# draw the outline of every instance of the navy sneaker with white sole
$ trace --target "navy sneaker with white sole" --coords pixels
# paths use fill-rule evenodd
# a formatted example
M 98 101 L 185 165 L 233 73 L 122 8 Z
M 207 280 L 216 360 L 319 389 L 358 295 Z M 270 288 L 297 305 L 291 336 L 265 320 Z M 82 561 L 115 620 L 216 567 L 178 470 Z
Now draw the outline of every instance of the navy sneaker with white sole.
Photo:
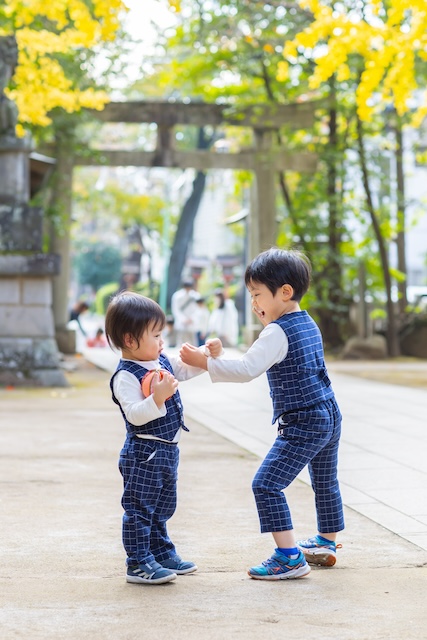
M 159 562 L 163 567 L 171 570 L 180 575 L 188 574 L 196 571 L 198 567 L 195 563 L 188 561 L 184 561 L 178 556 Z
M 127 570 L 126 579 L 127 583 L 144 584 L 160 584 L 169 582 L 177 578 L 176 572 L 164 567 L 155 561 L 148 563 L 142 563 L 138 565 L 128 566 Z

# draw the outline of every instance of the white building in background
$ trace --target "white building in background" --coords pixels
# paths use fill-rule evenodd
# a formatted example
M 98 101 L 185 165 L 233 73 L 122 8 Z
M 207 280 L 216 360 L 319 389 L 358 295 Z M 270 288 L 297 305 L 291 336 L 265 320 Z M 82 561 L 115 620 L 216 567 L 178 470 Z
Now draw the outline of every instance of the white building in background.
M 427 163 L 423 165 L 417 165 L 415 156 L 412 150 L 418 144 L 427 150 L 427 128 L 423 130 L 405 130 L 404 147 L 410 150 L 405 153 L 405 194 L 407 205 L 406 258 L 407 262 L 408 284 L 408 295 L 411 299 L 411 293 L 415 294 L 422 289 L 427 294 Z
M 230 170 L 210 170 L 207 174 L 206 186 L 195 222 L 194 227 L 193 240 L 189 254 L 193 258 L 203 258 L 208 260 L 207 270 L 209 279 L 213 280 L 222 274 L 217 260 L 218 256 L 235 255 L 241 260 L 240 274 L 243 268 L 244 254 L 244 238 L 239 238 L 233 231 L 232 227 L 227 223 L 227 219 L 233 214 L 232 204 L 235 185 L 234 172 Z

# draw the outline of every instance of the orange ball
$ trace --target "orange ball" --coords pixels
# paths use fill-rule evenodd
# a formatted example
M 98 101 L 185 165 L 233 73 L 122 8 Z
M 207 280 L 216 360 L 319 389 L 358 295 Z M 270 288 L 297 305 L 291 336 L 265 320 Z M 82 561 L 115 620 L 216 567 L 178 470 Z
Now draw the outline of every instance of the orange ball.
M 158 376 L 161 381 L 164 376 L 164 371 L 160 369 L 154 369 L 156 370 L 151 370 L 146 373 L 143 377 L 141 381 L 141 387 L 144 397 L 148 397 L 153 391 L 152 385 L 154 376 Z

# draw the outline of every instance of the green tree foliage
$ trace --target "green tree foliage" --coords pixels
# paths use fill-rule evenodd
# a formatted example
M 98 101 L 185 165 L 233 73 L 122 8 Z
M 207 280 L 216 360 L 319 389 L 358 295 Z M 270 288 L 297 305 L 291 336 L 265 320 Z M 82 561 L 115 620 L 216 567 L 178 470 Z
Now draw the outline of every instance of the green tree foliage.
M 416 89 L 425 83 L 425 27 L 426 21 L 425 2 L 408 3 L 404 0 L 385 2 L 378 0 L 357 5 L 350 1 L 337 4 L 328 0 L 307 0 L 303 5 L 314 13 L 312 22 L 294 38 L 287 38 L 279 75 L 287 82 L 290 77 L 299 78 L 303 69 L 303 78 L 311 89 L 328 96 L 328 100 L 336 105 L 336 113 L 341 130 L 345 131 L 344 160 L 344 196 L 354 179 L 349 170 L 349 154 L 355 150 L 357 157 L 356 179 L 363 188 L 363 195 L 359 199 L 359 209 L 365 233 L 361 243 L 376 257 L 376 261 L 368 260 L 365 266 L 372 265 L 381 273 L 381 287 L 386 298 L 387 323 L 386 334 L 389 355 L 395 356 L 399 353 L 397 316 L 393 296 L 393 287 L 397 286 L 400 298 L 399 305 L 401 320 L 406 308 L 406 266 L 405 249 L 406 209 L 403 151 L 403 128 L 406 123 L 419 124 L 427 109 L 425 101 L 418 110 L 414 120 L 410 105 Z M 398 270 L 391 268 L 389 254 L 393 242 L 397 248 Z M 391 195 L 390 182 L 390 170 L 396 173 L 396 192 Z M 374 272 L 367 269 L 371 281 Z
M 76 169 L 73 193 L 75 213 L 75 219 L 81 229 L 82 225 L 90 234 L 93 230 L 99 235 L 106 229 L 114 234 L 136 225 L 150 232 L 156 232 L 162 235 L 164 219 L 162 213 L 165 203 L 163 199 L 157 195 L 135 193 L 134 180 L 124 180 L 120 182 L 109 174 L 105 179 L 99 169 L 89 169 Z
M 101 242 L 89 243 L 91 242 L 80 241 L 76 247 L 76 252 L 74 256 L 74 267 L 78 276 L 78 281 L 80 285 L 90 285 L 95 293 L 101 286 L 111 282 L 119 282 L 121 271 L 121 252 L 116 248 Z
M 148 256 L 148 288 L 146 293 L 154 295 L 157 288 L 151 277 L 151 266 L 152 260 L 150 239 L 155 238 L 158 242 L 164 231 L 164 200 L 157 195 L 138 194 L 133 192 L 135 188 L 134 180 L 120 182 L 101 169 L 86 169 L 75 170 L 74 191 L 74 221 L 73 230 L 75 253 L 79 253 L 79 239 L 84 233 L 88 244 L 92 243 L 95 248 L 100 244 L 108 244 L 121 255 L 121 269 L 114 279 L 104 282 L 117 282 L 117 288 L 125 285 L 126 276 L 131 270 L 135 276 L 140 277 L 139 269 L 142 255 Z
M 285 39 L 293 37 L 310 22 L 311 15 L 296 5 L 238 0 L 204 3 L 188 0 L 181 3 L 181 12 L 175 32 L 167 41 L 165 48 L 170 61 L 155 68 L 152 78 L 146 78 L 137 86 L 141 92 L 149 83 L 161 87 L 165 97 L 201 99 L 208 101 L 221 101 L 240 106 L 253 102 L 290 103 L 311 98 L 307 90 L 309 68 L 301 67 L 298 78 L 290 76 L 285 82 L 277 79 L 277 70 L 282 59 Z M 304 176 L 291 172 L 280 174 L 277 204 L 280 220 L 279 244 L 284 246 L 297 245 L 305 250 L 315 263 L 314 296 L 313 296 L 328 346 L 336 346 L 342 343 L 347 327 L 349 292 L 344 293 L 342 285 L 343 270 L 342 241 L 343 220 L 342 195 L 338 190 L 342 184 L 342 148 L 335 114 L 324 112 L 314 130 L 293 132 L 285 125 L 278 134 L 277 144 L 285 146 L 290 152 L 299 150 L 316 152 L 320 159 L 318 172 L 312 176 Z M 251 142 L 251 130 L 226 129 L 222 132 L 236 148 Z M 330 124 L 334 117 L 334 129 L 332 133 Z
M 284 127 L 277 139 L 290 150 L 301 148 L 317 152 L 319 159 L 318 171 L 311 176 L 288 173 L 279 175 L 281 196 L 279 245 L 297 244 L 309 254 L 315 266 L 312 296 L 328 346 L 338 346 L 347 335 L 349 306 L 357 293 L 360 261 L 364 263 L 371 297 L 383 300 L 386 294 L 390 329 L 394 319 L 391 299 L 393 282 L 402 283 L 405 269 L 404 259 L 399 264 L 401 273 L 392 270 L 388 262 L 388 252 L 392 242 L 401 237 L 405 222 L 402 212 L 404 205 L 402 192 L 397 195 L 399 213 L 394 219 L 390 183 L 390 163 L 398 162 L 399 144 L 390 140 L 389 119 L 377 107 L 376 116 L 369 124 L 361 122 L 357 101 L 362 72 L 365 81 L 373 70 L 363 70 L 364 44 L 347 51 L 343 66 L 347 72 L 328 73 L 313 89 L 312 80 L 317 64 L 323 71 L 340 66 L 339 51 L 346 46 L 328 20 L 335 20 L 338 29 L 346 19 L 350 29 L 352 21 L 361 21 L 354 32 L 363 32 L 363 24 L 379 10 L 381 19 L 397 20 L 393 7 L 404 4 L 403 0 L 387 3 L 375 2 L 357 6 L 352 1 L 340 3 L 338 12 L 322 11 L 322 4 L 332 8 L 333 2 L 312 0 L 293 4 L 239 0 L 203 2 L 184 0 L 179 3 L 178 25 L 167 43 L 168 64 L 158 68 L 154 77 L 166 96 L 224 100 L 236 104 L 266 100 L 273 102 L 290 102 L 316 98 L 324 102 L 312 131 L 300 131 L 294 135 Z M 418 11 L 418 3 L 408 15 L 400 13 L 402 36 L 406 43 L 405 26 Z M 396 326 L 388 336 L 389 354 L 396 353 Z M 337 44 L 331 48 L 329 60 L 321 58 L 325 51 L 325 34 Z M 415 60 L 414 72 L 419 84 L 426 69 Z M 398 55 L 386 70 L 387 83 L 393 76 L 393 64 L 400 65 Z M 291 50 L 292 55 L 283 74 L 283 54 Z M 284 43 L 294 41 L 298 44 L 292 50 Z M 380 92 L 375 95 L 376 106 L 381 106 Z M 400 115 L 396 131 L 406 122 Z M 398 37 L 399 23 L 395 21 L 393 28 Z M 366 27 L 371 35 L 374 28 Z
M 136 82 L 131 91 L 149 97 L 155 92 L 157 97 L 202 99 L 208 102 L 222 101 L 243 103 L 252 103 L 268 99 L 285 103 L 291 102 L 301 95 L 301 87 L 296 87 L 291 80 L 285 84 L 277 81 L 277 67 L 283 59 L 283 47 L 285 38 L 293 36 L 308 23 L 310 15 L 296 4 L 286 5 L 274 2 L 260 2 L 256 0 L 231 0 L 203 2 L 196 0 L 184 0 L 176 17 L 177 26 L 159 34 L 159 45 L 163 45 L 164 55 L 152 59 L 153 73 Z

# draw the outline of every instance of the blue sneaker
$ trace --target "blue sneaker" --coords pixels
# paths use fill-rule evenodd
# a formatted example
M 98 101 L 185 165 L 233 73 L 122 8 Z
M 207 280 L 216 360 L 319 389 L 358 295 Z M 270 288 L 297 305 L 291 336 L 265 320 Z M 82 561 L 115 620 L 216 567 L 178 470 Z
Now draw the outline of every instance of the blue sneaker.
M 341 545 L 336 545 L 336 543 L 332 541 L 327 542 L 323 539 L 319 539 L 318 534 L 308 539 L 297 541 L 297 545 L 303 553 L 308 563 L 323 566 L 334 566 L 336 562 L 336 549 L 341 547 Z
M 126 581 L 129 583 L 158 584 L 165 583 L 176 579 L 177 575 L 175 572 L 163 567 L 155 561 L 148 563 L 142 563 L 138 565 L 129 566 L 127 569 Z
M 164 568 L 170 569 L 179 575 L 188 574 L 196 571 L 198 567 L 195 563 L 188 561 L 183 561 L 178 555 L 173 558 L 168 559 L 160 562 Z
M 276 549 L 272 556 L 260 565 L 249 569 L 248 574 L 252 579 L 273 580 L 291 579 L 300 578 L 306 576 L 311 570 L 305 559 L 304 554 L 300 551 L 298 557 L 292 559 L 280 552 Z

